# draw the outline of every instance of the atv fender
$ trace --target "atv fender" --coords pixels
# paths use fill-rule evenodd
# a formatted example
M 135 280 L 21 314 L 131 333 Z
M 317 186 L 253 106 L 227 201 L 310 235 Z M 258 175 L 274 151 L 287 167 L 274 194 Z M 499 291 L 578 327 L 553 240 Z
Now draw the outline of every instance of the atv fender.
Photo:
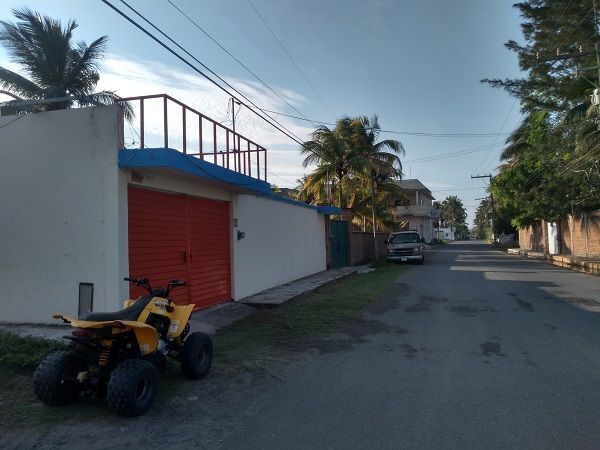
M 168 337 L 173 338 L 178 337 L 183 331 L 187 323 L 194 307 L 191 303 L 190 305 L 178 306 L 174 306 L 172 311 L 169 316 L 171 321 L 168 333 Z
M 70 323 L 75 328 L 89 329 L 110 328 L 123 329 L 128 328 L 134 331 L 142 356 L 156 351 L 158 347 L 158 335 L 156 329 L 144 323 L 132 321 L 88 321 L 76 319 L 68 316 L 57 314 L 53 318 L 62 320 L 66 323 Z

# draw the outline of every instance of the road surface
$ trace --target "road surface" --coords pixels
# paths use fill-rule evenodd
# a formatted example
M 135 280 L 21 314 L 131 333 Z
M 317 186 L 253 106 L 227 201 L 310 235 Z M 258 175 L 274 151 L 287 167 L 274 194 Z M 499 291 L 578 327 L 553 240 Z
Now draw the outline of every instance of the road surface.
M 299 373 L 268 391 L 253 404 L 254 410 L 221 444 L 227 448 L 599 448 L 600 439 L 600 279 L 494 251 L 480 241 L 455 242 L 428 254 L 425 265 L 408 268 L 370 317 L 405 333 L 378 333 L 350 350 L 322 354 L 312 359 Z
M 249 354 L 251 362 L 264 373 L 257 376 L 250 368 L 231 374 L 216 366 L 202 382 L 181 382 L 176 393 L 163 393 L 163 399 L 144 417 L 125 419 L 107 414 L 103 401 L 63 410 L 63 416 L 73 412 L 69 421 L 26 430 L 15 428 L 0 433 L 0 448 L 188 448 L 249 449 L 366 448 L 474 448 L 598 448 L 600 444 L 600 278 L 574 272 L 495 251 L 480 241 L 451 243 L 427 254 L 425 265 L 408 267 L 384 296 L 361 317 L 329 337 L 322 338 L 304 348 L 266 361 Z

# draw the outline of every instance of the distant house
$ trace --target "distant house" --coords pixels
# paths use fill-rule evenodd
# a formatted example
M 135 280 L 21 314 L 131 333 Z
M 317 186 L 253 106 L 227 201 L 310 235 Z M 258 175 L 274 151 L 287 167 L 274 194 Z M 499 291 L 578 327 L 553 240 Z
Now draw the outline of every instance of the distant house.
M 402 180 L 397 182 L 404 192 L 405 199 L 398 199 L 395 204 L 397 212 L 397 217 L 399 221 L 404 222 L 403 229 L 418 231 L 423 238 L 429 242 L 434 238 L 433 225 L 433 220 L 438 217 L 432 205 L 434 198 L 428 188 L 417 179 Z
M 451 240 L 449 241 L 455 240 L 455 228 L 451 226 L 447 227 L 438 228 L 436 231 L 436 238 L 440 240 Z

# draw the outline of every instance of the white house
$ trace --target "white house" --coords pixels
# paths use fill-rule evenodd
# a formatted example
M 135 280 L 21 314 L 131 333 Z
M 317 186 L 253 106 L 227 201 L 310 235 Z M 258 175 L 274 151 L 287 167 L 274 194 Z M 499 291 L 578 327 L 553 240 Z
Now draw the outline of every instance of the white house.
M 397 180 L 397 184 L 402 188 L 405 198 L 400 200 L 396 201 L 397 219 L 405 223 L 404 229 L 418 231 L 421 236 L 428 242 L 434 238 L 433 226 L 434 210 L 432 206 L 433 198 L 430 190 L 417 179 Z
M 123 149 L 123 119 L 119 106 L 74 109 L 0 118 L 0 211 L 0 322 L 52 322 L 52 314 L 60 312 L 74 316 L 87 311 L 108 311 L 120 309 L 122 299 L 142 293 L 122 280 L 124 276 L 147 277 L 158 286 L 173 278 L 185 279 L 190 285 L 175 292 L 174 300 L 179 303 L 191 303 L 200 308 L 243 298 L 271 287 L 319 272 L 326 269 L 326 214 L 338 212 L 336 208 L 320 208 L 273 195 L 265 179 L 267 154 L 264 148 L 176 101 L 175 106 L 183 110 L 183 122 L 175 125 L 164 120 L 164 129 L 152 129 L 152 133 L 164 132 L 164 144 L 157 148 L 146 148 L 151 123 L 144 124 L 144 108 L 142 99 L 140 126 L 142 145 L 137 149 Z M 168 141 L 176 125 L 183 126 L 183 152 L 170 148 Z M 192 120 L 196 120 L 195 143 L 190 138 Z M 171 99 L 164 96 L 165 112 Z

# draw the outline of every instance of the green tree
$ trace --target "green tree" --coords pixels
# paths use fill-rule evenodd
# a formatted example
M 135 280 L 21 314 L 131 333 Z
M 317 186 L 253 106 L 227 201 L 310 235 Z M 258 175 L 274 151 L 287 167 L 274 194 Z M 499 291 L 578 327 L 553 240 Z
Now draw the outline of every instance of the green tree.
M 314 192 L 318 192 L 322 187 L 335 180 L 332 191 L 337 190 L 338 206 L 342 208 L 346 207 L 343 194 L 343 182 L 345 177 L 351 173 L 356 172 L 360 167 L 358 159 L 346 136 L 340 133 L 338 128 L 332 130 L 325 126 L 319 126 L 311 135 L 311 140 L 304 142 L 300 150 L 301 154 L 306 155 L 303 163 L 304 167 L 316 164 L 316 169 L 308 176 L 306 190 Z
M 94 92 L 99 79 L 99 66 L 106 46 L 107 36 L 103 36 L 95 40 L 89 45 L 82 41 L 75 44 L 73 40 L 73 33 L 79 24 L 71 19 L 64 28 L 59 21 L 25 8 L 12 10 L 17 22 L 11 23 L 0 21 L 0 42 L 5 48 L 12 59 L 22 67 L 27 77 L 0 66 L 0 86 L 19 99 L 46 99 L 73 96 L 77 98 L 74 102 L 82 106 L 114 103 L 118 98 L 112 91 Z M 72 100 L 58 103 L 50 103 L 37 107 L 47 110 L 54 110 L 72 107 Z M 126 117 L 131 118 L 132 114 L 131 106 L 124 104 Z
M 402 165 L 399 155 L 405 154 L 405 149 L 399 141 L 390 139 L 379 140 L 381 129 L 376 114 L 371 118 L 365 116 L 354 118 L 344 118 L 337 124 L 341 131 L 348 139 L 354 152 L 357 156 L 360 168 L 355 174 L 360 178 L 369 181 L 372 224 L 374 237 L 377 229 L 377 210 L 389 211 L 390 206 L 393 206 L 393 199 L 388 199 L 388 196 L 377 196 L 378 189 L 393 180 L 401 180 L 402 172 Z M 377 204 L 378 197 L 387 202 L 381 206 Z M 375 253 L 377 257 L 377 249 Z
M 590 104 L 590 94 L 600 83 L 596 78 L 598 61 L 594 45 L 600 40 L 600 32 L 595 18 L 593 0 L 529 0 L 515 4 L 523 19 L 522 27 L 524 43 L 520 44 L 513 40 L 506 43 L 506 47 L 517 54 L 520 67 L 525 75 L 518 79 L 487 79 L 482 82 L 504 89 L 519 100 L 525 116 L 521 124 L 511 135 L 501 156 L 503 163 L 499 173 L 492 181 L 491 190 L 497 200 L 497 213 L 512 214 L 512 225 L 522 227 L 538 219 L 555 221 L 572 211 L 584 211 L 600 207 L 600 116 L 598 107 Z M 506 217 L 498 215 L 509 229 Z
M 444 218 L 444 222 L 446 226 L 456 226 L 464 224 L 466 220 L 467 214 L 466 210 L 463 205 L 462 201 L 456 196 L 449 196 L 441 203 L 441 207 Z

